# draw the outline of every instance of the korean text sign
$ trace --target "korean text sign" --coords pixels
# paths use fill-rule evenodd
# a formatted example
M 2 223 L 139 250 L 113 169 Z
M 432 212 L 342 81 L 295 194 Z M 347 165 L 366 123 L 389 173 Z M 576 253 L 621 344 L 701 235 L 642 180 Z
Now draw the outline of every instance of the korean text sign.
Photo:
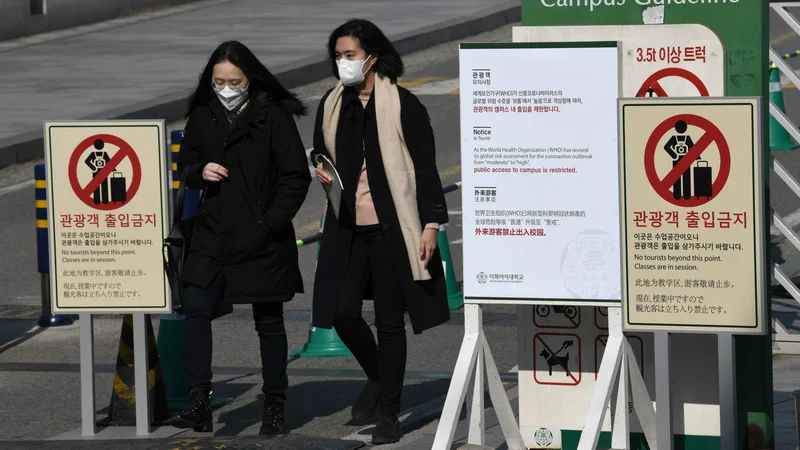
M 762 243 L 763 207 L 760 145 L 761 137 L 759 100 L 747 98 L 712 98 L 699 100 L 621 100 L 619 108 L 620 128 L 620 170 L 622 213 L 622 247 L 624 327 L 629 330 L 660 330 L 696 332 L 764 333 L 765 257 Z
M 606 304 L 619 302 L 619 214 L 615 102 L 619 96 L 619 54 L 616 42 L 587 43 L 461 44 L 460 58 L 465 300 L 472 302 L 534 303 L 547 302 Z
M 53 312 L 127 313 L 132 312 L 170 312 L 170 303 L 163 263 L 162 244 L 167 231 L 168 173 L 166 169 L 164 123 L 160 121 L 128 121 L 90 122 L 45 122 L 45 149 L 47 179 L 50 268 Z

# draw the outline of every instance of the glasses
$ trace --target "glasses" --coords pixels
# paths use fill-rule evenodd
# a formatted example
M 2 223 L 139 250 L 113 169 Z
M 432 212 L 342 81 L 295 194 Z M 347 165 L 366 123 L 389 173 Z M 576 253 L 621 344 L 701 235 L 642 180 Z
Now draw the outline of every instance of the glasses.
M 219 84 L 215 82 L 212 82 L 212 86 L 215 87 L 219 88 L 223 88 L 227 86 L 234 88 L 242 88 L 246 87 L 246 83 L 244 81 L 240 80 L 236 80 L 230 82 Z

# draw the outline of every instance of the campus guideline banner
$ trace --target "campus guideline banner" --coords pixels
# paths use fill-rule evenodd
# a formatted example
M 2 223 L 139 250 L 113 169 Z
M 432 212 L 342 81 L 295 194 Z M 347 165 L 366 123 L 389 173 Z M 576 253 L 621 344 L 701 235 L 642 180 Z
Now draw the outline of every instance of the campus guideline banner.
M 461 44 L 460 55 L 464 255 L 464 289 L 466 302 L 559 303 L 605 305 L 620 302 L 619 245 L 619 215 L 616 101 L 620 91 L 618 43 L 614 42 L 586 43 L 546 43 Z
M 54 313 L 90 312 L 95 313 L 169 313 L 171 309 L 168 285 L 163 264 L 163 241 L 167 232 L 168 218 L 167 212 L 169 172 L 166 168 L 164 121 L 120 121 L 44 122 L 47 183 L 49 244 L 52 309 Z
M 673 332 L 709 332 L 745 334 L 765 333 L 765 250 L 762 244 L 763 202 L 762 188 L 760 106 L 758 98 L 709 98 L 693 100 L 644 99 L 619 100 L 620 146 L 620 178 L 622 211 L 623 325 L 626 330 L 667 330 Z

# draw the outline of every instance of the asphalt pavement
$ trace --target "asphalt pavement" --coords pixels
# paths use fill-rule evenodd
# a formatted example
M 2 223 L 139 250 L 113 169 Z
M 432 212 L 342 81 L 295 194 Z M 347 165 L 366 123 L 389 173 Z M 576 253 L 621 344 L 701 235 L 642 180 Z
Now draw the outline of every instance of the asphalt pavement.
M 0 244 L 0 286 L 0 397 L 0 439 L 48 439 L 79 427 L 78 329 L 77 325 L 44 330 L 31 327 L 40 303 L 38 278 L 34 257 L 33 186 L 18 183 L 29 180 L 33 164 L 21 164 L 1 170 L 0 211 L 4 210 L 3 227 L 10 237 Z M 351 422 L 348 409 L 364 382 L 354 358 L 339 358 L 297 359 L 290 362 L 287 415 L 294 434 L 369 442 L 372 424 Z M 216 412 L 215 436 L 222 437 L 256 435 L 260 421 L 260 377 L 258 343 L 248 306 L 214 322 L 215 396 L 235 398 L 233 402 Z M 406 56 L 407 74 L 399 82 L 417 94 L 429 110 L 437 142 L 437 164 L 444 185 L 460 181 L 460 147 L 457 42 L 451 42 Z M 399 445 L 409 445 L 415 438 L 414 432 L 438 417 L 463 334 L 463 313 L 455 310 L 449 323 L 416 337 L 408 327 L 409 343 L 408 376 L 403 399 L 403 420 L 409 434 Z M 95 319 L 98 419 L 105 417 L 110 398 L 121 323 L 121 316 L 100 316 Z M 302 346 L 308 336 L 316 245 L 300 248 L 300 263 L 307 293 L 287 304 L 285 313 L 291 351 Z M 506 372 L 516 365 L 516 307 L 501 306 L 486 308 L 486 329 L 500 370 Z M 317 232 L 324 201 L 324 191 L 315 182 L 304 205 L 294 221 L 298 236 L 307 236 Z M 457 191 L 446 196 L 451 222 L 447 229 L 455 272 L 461 274 L 461 192 Z M 325 91 L 335 82 L 329 78 L 294 89 L 314 112 Z M 469 41 L 510 41 L 511 27 L 505 27 L 465 39 Z M 298 128 L 308 149 L 312 145 L 313 116 L 298 119 Z M 169 123 L 168 129 L 181 129 L 184 124 L 180 121 Z M 372 319 L 371 303 L 364 304 L 367 318 Z M 189 431 L 179 437 L 188 438 L 202 435 Z M 157 316 L 153 319 L 156 333 L 160 325 Z
M 0 440 L 44 440 L 79 427 L 78 326 L 43 329 L 32 327 L 40 303 L 39 276 L 36 272 L 34 223 L 33 162 L 0 168 L 0 224 L 5 234 L 0 242 L 0 424 Z M 293 434 L 368 441 L 371 424 L 350 422 L 349 406 L 364 382 L 353 358 L 298 359 L 290 362 L 290 385 L 287 413 Z M 260 409 L 260 382 L 257 340 L 248 308 L 237 308 L 235 313 L 215 321 L 215 395 L 234 398 L 234 402 L 215 412 L 215 435 L 221 439 L 257 434 Z M 463 314 L 454 312 L 450 323 L 417 337 L 409 332 L 409 375 L 404 393 L 402 417 L 408 434 L 400 444 L 381 448 L 423 449 L 431 438 L 463 334 Z M 408 74 L 400 81 L 418 95 L 431 114 L 437 142 L 437 162 L 444 184 L 460 181 L 460 138 L 459 133 L 457 40 L 407 55 Z M 204 58 L 220 36 L 236 35 L 233 29 L 200 39 L 194 47 L 185 44 L 198 36 L 189 24 L 179 29 L 175 23 L 169 27 L 148 26 L 148 42 L 181 37 L 161 53 L 175 55 L 174 49 L 185 47 L 164 83 L 182 88 L 200 69 Z M 95 321 L 98 419 L 106 417 L 121 324 L 120 316 L 99 316 Z M 516 307 L 486 307 L 485 330 L 500 371 L 510 371 L 516 364 Z M 779 450 L 793 448 L 794 427 L 789 393 L 796 385 L 797 358 L 782 356 L 775 358 L 776 433 Z M 307 339 L 315 249 L 313 245 L 299 250 L 307 292 L 286 306 L 286 320 L 291 351 L 301 346 Z M 316 232 L 324 200 L 322 189 L 314 183 L 307 201 L 294 221 L 298 236 L 307 236 Z M 53 41 L 11 49 L 0 45 L 0 51 L 15 64 L 24 64 L 36 55 L 36 48 L 77 48 L 95 36 L 73 36 L 69 42 Z M 452 221 L 447 230 L 457 278 L 461 278 L 461 199 L 458 191 L 447 196 Z M 799 218 L 800 199 L 773 175 L 771 179 L 772 206 L 779 215 Z M 800 38 L 775 15 L 771 18 L 771 43 L 781 54 L 800 49 Z M 342 18 L 340 11 L 286 49 L 319 48 L 320 36 Z M 334 82 L 329 78 L 294 88 L 314 112 L 320 97 Z M 800 124 L 800 93 L 783 79 L 787 113 Z M 461 40 L 476 41 L 510 41 L 510 25 Z M 775 153 L 775 157 L 800 179 L 800 155 L 794 151 Z M 76 99 L 89 90 L 72 78 L 53 89 Z M 393 24 L 410 29 L 427 25 L 430 14 L 417 14 L 415 19 L 395 17 Z M 312 116 L 297 120 L 306 148 L 311 147 Z M 5 111 L 0 117 L 6 131 L 24 129 L 17 118 Z M 787 260 L 796 253 L 784 242 L 776 242 L 777 257 Z M 158 79 L 146 80 L 146 94 L 157 94 L 164 85 Z M 76 100 L 75 118 L 91 111 L 91 105 Z M 124 86 L 122 98 L 136 102 L 144 97 Z M 43 71 L 54 64 L 41 57 L 35 70 Z M 225 9 L 231 1 L 212 1 L 208 7 Z M 488 442 L 501 447 L 496 428 Z M 169 129 L 181 129 L 183 122 L 170 122 Z M 476 10 L 487 5 L 476 1 L 468 5 Z M 105 58 L 109 65 L 119 65 L 122 60 Z M 189 431 L 179 437 L 190 439 L 198 435 Z M 283 19 L 288 25 L 297 25 L 297 20 Z M 43 120 L 41 110 L 31 121 Z M 114 39 L 124 40 L 121 34 L 110 34 Z M 800 67 L 800 57 L 789 63 Z M 111 98 L 113 89 L 101 93 Z M 301 7 L 309 2 L 291 1 Z M 124 39 L 134 39 L 130 30 Z M 160 320 L 153 318 L 157 331 Z M 396 16 L 401 8 L 389 12 Z
M 0 167 L 42 156 L 42 120 L 104 119 L 120 118 L 137 119 L 165 118 L 171 120 L 181 117 L 187 99 L 208 56 L 219 42 L 230 39 L 242 40 L 289 88 L 317 81 L 331 74 L 325 48 L 328 35 L 336 26 L 353 17 L 365 17 L 375 21 L 403 54 L 428 48 L 433 45 L 483 32 L 520 19 L 519 0 L 406 0 L 399 2 L 388 0 L 329 2 L 317 0 L 205 0 L 181 6 L 79 28 L 61 31 L 0 43 L 4 64 L 0 65 L 0 77 L 15 82 L 0 85 L 3 103 L 15 107 L 0 109 Z

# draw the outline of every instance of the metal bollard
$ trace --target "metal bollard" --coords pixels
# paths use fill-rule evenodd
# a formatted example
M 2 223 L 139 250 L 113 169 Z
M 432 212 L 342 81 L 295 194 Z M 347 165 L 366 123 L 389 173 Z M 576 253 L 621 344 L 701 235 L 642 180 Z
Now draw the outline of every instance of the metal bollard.
M 49 327 L 71 325 L 73 321 L 71 315 L 56 315 L 52 314 L 50 282 L 49 275 L 48 221 L 47 212 L 46 179 L 46 173 L 44 164 L 38 164 L 34 167 L 35 185 L 36 218 L 37 252 L 37 264 L 40 275 L 42 306 L 42 312 L 36 324 L 41 327 Z
M 796 447 L 800 449 L 800 389 L 792 391 L 792 394 L 794 402 L 796 421 L 796 432 L 798 447 Z

